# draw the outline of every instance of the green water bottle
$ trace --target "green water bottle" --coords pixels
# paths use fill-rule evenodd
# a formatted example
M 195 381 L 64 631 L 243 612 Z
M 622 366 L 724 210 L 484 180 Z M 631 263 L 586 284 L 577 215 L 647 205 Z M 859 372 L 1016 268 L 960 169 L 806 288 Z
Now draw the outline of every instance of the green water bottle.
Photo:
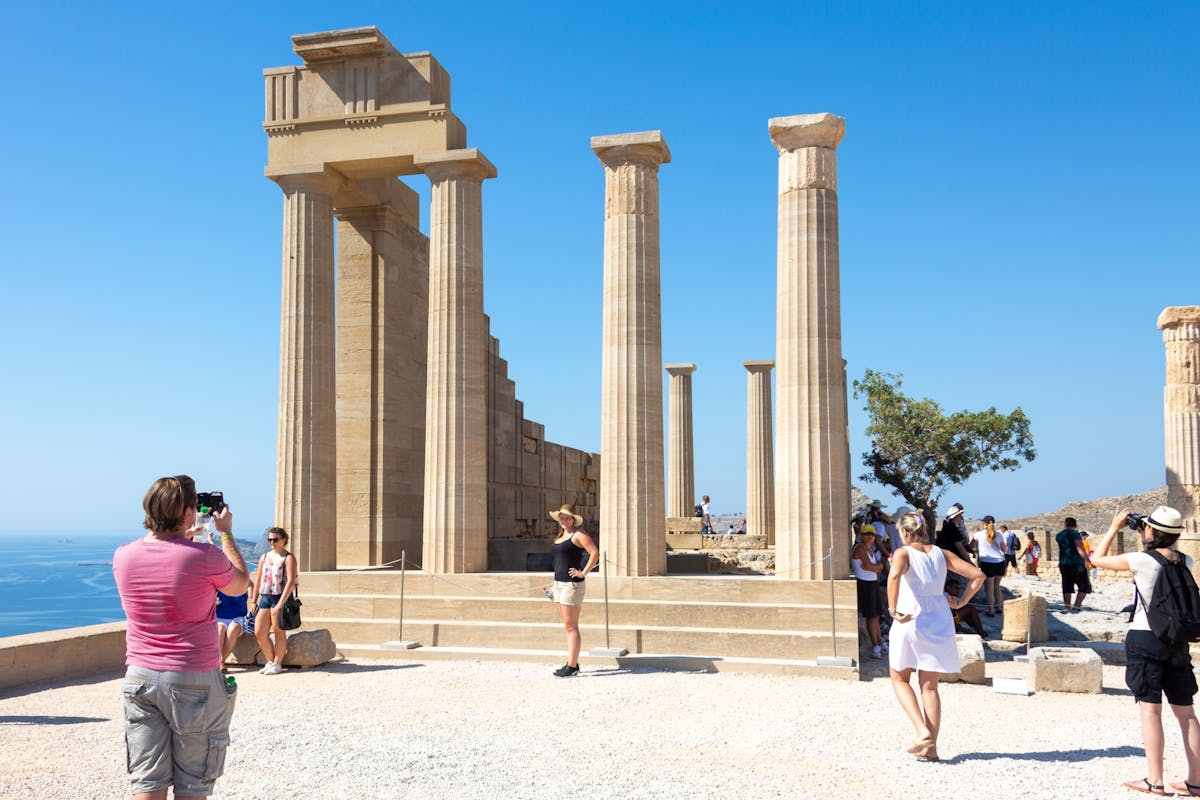
M 225 688 L 228 695 L 236 694 L 237 688 L 235 676 L 231 675 L 227 675 L 225 679 Z

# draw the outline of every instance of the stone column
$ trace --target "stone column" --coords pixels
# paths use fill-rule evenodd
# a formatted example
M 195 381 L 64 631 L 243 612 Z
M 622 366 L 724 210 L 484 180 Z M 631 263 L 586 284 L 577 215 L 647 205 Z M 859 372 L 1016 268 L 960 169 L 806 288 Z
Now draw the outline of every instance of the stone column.
M 267 176 L 279 184 L 284 193 L 283 262 L 281 317 L 280 396 L 274 523 L 289 531 L 289 549 L 296 555 L 300 569 L 312 572 L 336 568 L 335 483 L 335 409 L 334 268 L 332 198 L 343 179 L 335 171 L 325 168 L 307 172 L 268 169 Z
M 658 166 L 671 160 L 669 150 L 659 131 L 593 137 L 591 147 L 605 166 L 605 203 L 602 359 L 601 475 L 599 506 L 601 548 L 607 551 L 613 574 L 635 576 L 666 574 L 661 355 L 661 309 L 658 192 Z
M 776 551 L 777 575 L 787 579 L 821 579 L 848 575 L 849 455 L 846 415 L 846 393 L 841 344 L 836 167 L 835 149 L 844 135 L 844 120 L 830 113 L 776 118 L 769 121 L 771 139 L 779 151 L 778 248 L 777 259 L 777 396 Z
M 423 567 L 437 574 L 487 571 L 487 406 L 486 361 L 488 342 L 483 306 L 481 181 L 496 176 L 495 167 L 475 148 L 414 156 L 414 164 L 425 172 L 432 184 L 430 231 L 425 467 L 424 472 Z
M 669 415 L 667 517 L 692 517 L 695 501 L 694 486 L 694 452 L 691 374 L 696 370 L 695 364 L 687 363 L 664 364 L 664 367 L 670 376 L 669 387 Z
M 1200 565 L 1200 306 L 1167 307 L 1158 318 L 1157 325 L 1162 330 L 1166 353 L 1166 383 L 1164 391 L 1164 417 L 1167 505 L 1181 512 L 1185 529 L 1179 541 L 1179 549 L 1193 558 L 1195 564 Z
M 748 372 L 747 397 L 747 529 L 750 534 L 765 535 L 768 546 L 775 544 L 774 471 L 771 378 L 774 362 L 770 360 L 753 360 L 743 362 Z
M 336 208 L 338 277 L 337 284 L 337 560 L 340 568 L 393 563 L 402 553 L 421 564 L 426 366 L 426 339 L 428 279 L 428 243 L 417 228 L 417 218 L 406 218 L 403 204 Z

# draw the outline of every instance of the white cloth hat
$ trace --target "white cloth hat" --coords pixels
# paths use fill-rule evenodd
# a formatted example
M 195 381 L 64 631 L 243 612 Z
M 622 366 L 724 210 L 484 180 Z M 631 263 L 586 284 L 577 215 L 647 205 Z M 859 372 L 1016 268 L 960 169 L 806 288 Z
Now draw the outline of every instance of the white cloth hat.
M 1182 516 L 1180 512 L 1173 508 L 1164 505 L 1156 508 L 1146 520 L 1146 524 L 1155 529 L 1171 534 L 1178 534 L 1183 532 Z

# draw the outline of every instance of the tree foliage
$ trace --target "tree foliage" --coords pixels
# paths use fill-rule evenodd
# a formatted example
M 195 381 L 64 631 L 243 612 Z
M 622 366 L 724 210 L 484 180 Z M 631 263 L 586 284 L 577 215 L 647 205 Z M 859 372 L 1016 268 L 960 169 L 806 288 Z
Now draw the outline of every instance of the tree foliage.
M 962 483 L 981 470 L 1016 470 L 1022 460 L 1029 462 L 1036 457 L 1029 421 L 1020 406 L 1008 414 L 999 413 L 994 407 L 979 412 L 961 411 L 946 415 L 937 403 L 927 398 L 918 400 L 901 393 L 902 376 L 868 369 L 861 380 L 854 380 L 854 398 L 864 398 L 870 421 L 866 429 L 873 448 L 863 455 L 863 463 L 870 471 L 860 479 L 882 484 L 892 488 L 914 507 L 929 509 L 931 502 L 937 501 L 948 486 Z

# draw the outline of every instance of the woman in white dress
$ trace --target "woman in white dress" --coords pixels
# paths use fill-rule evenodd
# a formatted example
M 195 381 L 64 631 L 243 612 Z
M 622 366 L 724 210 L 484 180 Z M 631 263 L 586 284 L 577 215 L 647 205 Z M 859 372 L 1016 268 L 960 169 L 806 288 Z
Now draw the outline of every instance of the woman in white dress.
M 898 525 L 905 545 L 893 555 L 888 585 L 889 613 L 894 621 L 890 631 L 890 675 L 896 698 L 914 726 L 917 739 L 907 750 L 924 761 L 938 761 L 937 744 L 941 714 L 938 684 L 940 674 L 958 672 L 961 667 L 957 650 L 952 610 L 961 607 L 978 591 L 984 580 L 983 572 L 958 556 L 933 545 L 921 510 L 906 513 Z M 966 578 L 969 582 L 961 596 L 948 596 L 945 591 L 947 570 Z M 917 672 L 922 697 L 919 701 L 910 683 L 913 670 Z

